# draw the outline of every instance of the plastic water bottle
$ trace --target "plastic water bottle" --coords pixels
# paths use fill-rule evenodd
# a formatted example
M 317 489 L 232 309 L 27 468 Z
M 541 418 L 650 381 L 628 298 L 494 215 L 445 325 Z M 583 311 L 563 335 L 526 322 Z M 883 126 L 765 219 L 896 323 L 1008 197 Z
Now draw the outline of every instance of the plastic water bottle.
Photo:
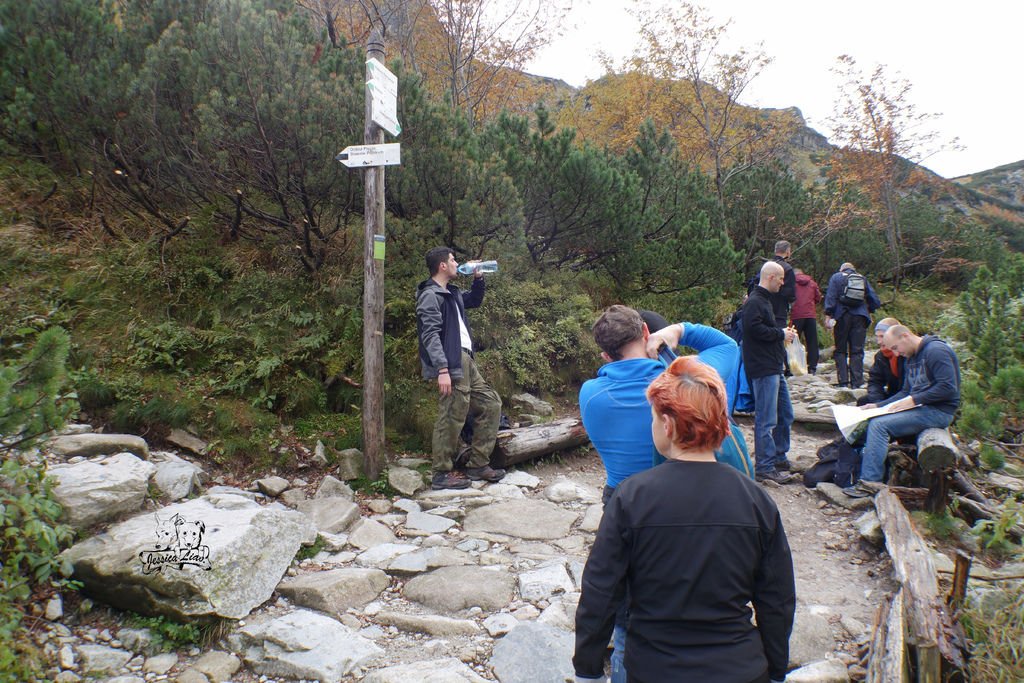
M 460 274 L 465 275 L 469 275 L 474 273 L 478 270 L 483 273 L 492 273 L 498 271 L 498 264 L 496 260 L 491 260 L 473 263 L 464 263 L 459 265 L 457 269 Z

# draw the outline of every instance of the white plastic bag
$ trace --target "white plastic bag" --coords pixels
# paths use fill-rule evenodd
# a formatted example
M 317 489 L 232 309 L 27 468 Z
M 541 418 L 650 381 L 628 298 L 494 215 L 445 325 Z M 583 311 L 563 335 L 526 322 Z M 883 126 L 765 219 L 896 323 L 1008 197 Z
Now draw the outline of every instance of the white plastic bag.
M 806 357 L 805 350 L 798 337 L 794 337 L 793 341 L 786 343 L 787 357 L 790 371 L 793 376 L 801 376 L 807 374 Z

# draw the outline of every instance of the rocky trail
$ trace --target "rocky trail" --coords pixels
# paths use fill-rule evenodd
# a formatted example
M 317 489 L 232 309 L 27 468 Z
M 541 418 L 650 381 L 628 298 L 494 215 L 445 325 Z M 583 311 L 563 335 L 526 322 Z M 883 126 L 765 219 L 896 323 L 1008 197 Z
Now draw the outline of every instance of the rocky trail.
M 585 449 L 528 463 L 496 485 L 477 482 L 467 491 L 425 491 L 420 459 L 404 458 L 392 464 L 389 480 L 403 495 L 392 497 L 357 495 L 342 480 L 311 467 L 300 480 L 271 474 L 245 483 L 203 473 L 204 459 L 186 451 L 152 451 L 140 437 L 91 433 L 85 424 L 50 442 L 41 452 L 59 483 L 55 492 L 84 538 L 66 552 L 88 597 L 58 595 L 39 603 L 29 627 L 51 663 L 47 678 L 64 683 L 90 679 L 116 683 L 320 680 L 378 683 L 492 681 L 518 683 L 572 680 L 573 625 L 582 571 L 601 516 L 600 494 L 605 475 L 597 454 Z M 875 611 L 894 584 L 869 501 L 853 501 L 822 486 L 813 491 L 795 483 L 767 488 L 782 512 L 796 567 L 798 608 L 791 648 L 791 681 L 825 682 L 862 679 L 858 648 L 868 638 Z M 127 624 L 126 608 L 190 623 L 220 622 L 207 643 L 161 653 L 159 634 Z M 795 426 L 790 460 L 798 471 L 816 462 L 816 450 L 834 434 Z M 814 394 L 793 386 L 805 409 L 836 393 L 825 381 L 814 380 Z M 751 444 L 751 419 L 740 419 Z

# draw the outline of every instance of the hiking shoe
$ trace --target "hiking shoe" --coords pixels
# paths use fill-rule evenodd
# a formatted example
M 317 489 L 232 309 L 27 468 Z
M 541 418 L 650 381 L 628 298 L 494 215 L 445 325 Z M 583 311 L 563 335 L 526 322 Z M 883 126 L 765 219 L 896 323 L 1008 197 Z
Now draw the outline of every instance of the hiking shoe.
M 432 490 L 453 489 L 464 489 L 470 487 L 470 481 L 464 473 L 455 470 L 444 472 L 435 472 L 432 477 L 431 486 Z
M 859 480 L 856 484 L 842 489 L 843 493 L 849 497 L 854 498 L 864 498 L 872 496 L 885 487 L 884 483 Z
M 476 468 L 467 468 L 464 470 L 465 474 L 470 480 L 477 481 L 482 480 L 494 483 L 499 481 L 505 476 L 506 472 L 504 469 L 493 469 L 488 465 Z
M 791 465 L 790 460 L 786 459 L 784 460 L 776 460 L 775 465 L 775 470 L 781 472 L 791 472 Z
M 764 483 L 762 482 L 770 481 L 780 485 L 783 485 L 789 483 L 793 480 L 793 476 L 790 474 L 776 470 L 772 470 L 767 472 L 755 472 L 755 481 Z

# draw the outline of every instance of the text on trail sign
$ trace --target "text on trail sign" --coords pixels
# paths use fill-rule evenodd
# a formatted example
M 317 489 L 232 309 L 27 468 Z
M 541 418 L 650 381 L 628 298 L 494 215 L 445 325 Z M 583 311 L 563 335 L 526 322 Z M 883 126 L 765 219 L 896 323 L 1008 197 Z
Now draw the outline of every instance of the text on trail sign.
M 401 163 L 400 143 L 391 143 L 387 144 L 369 145 L 348 146 L 336 156 L 337 160 L 347 167 L 352 168 L 379 166 L 397 165 Z
M 397 77 L 376 59 L 370 57 L 367 61 L 367 79 L 366 86 L 370 103 L 371 121 L 396 137 L 401 133 L 401 126 L 397 117 L 397 98 L 398 84 Z

